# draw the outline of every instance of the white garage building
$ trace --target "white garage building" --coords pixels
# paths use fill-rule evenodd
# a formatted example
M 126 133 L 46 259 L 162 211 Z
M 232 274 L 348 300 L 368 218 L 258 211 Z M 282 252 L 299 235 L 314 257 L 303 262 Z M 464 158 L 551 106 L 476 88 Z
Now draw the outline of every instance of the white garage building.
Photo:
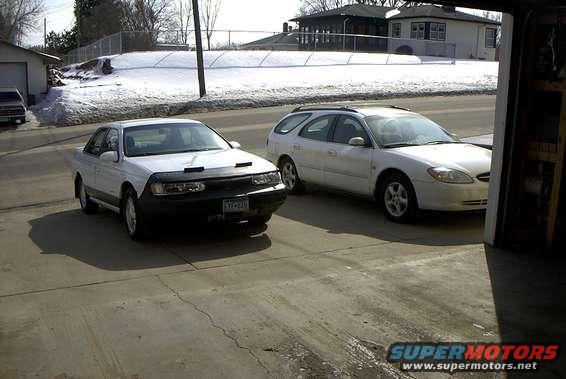
M 29 105 L 39 102 L 48 90 L 48 73 L 47 65 L 61 63 L 60 59 L 56 57 L 27 49 L 0 40 L 0 87 L 17 87 Z

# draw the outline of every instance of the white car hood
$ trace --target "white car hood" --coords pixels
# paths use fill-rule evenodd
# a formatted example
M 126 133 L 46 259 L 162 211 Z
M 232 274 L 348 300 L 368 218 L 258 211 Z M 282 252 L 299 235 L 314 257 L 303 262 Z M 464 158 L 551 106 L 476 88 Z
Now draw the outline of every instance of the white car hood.
M 275 166 L 266 160 L 257 156 L 238 149 L 227 149 L 229 150 L 210 151 L 152 156 L 126 158 L 131 162 L 143 168 L 152 173 L 182 172 L 188 168 L 204 168 L 203 174 L 209 172 L 213 173 L 221 169 L 236 168 L 236 164 L 251 164 L 246 171 L 248 173 L 252 172 L 257 173 L 277 170 Z
M 487 149 L 468 144 L 441 144 L 437 145 L 428 145 L 404 147 L 394 149 L 394 153 L 422 162 L 432 167 L 443 167 L 460 170 L 475 176 L 490 171 L 492 152 Z

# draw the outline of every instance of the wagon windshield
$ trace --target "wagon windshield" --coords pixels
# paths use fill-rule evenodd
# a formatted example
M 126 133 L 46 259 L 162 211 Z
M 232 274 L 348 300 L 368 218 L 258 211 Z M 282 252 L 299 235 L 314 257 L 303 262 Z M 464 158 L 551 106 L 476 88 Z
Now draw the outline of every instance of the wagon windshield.
M 416 115 L 409 115 L 405 116 L 388 117 L 376 116 L 370 116 L 365 119 L 367 124 L 380 146 L 385 148 L 392 147 L 411 146 L 431 144 L 456 143 L 459 142 L 440 126 L 427 118 Z
M 188 123 L 184 124 L 169 124 L 147 125 L 124 128 L 124 152 L 126 156 L 131 157 L 155 155 L 174 154 L 188 152 L 194 152 L 229 149 L 230 145 L 219 135 L 208 127 L 200 123 Z

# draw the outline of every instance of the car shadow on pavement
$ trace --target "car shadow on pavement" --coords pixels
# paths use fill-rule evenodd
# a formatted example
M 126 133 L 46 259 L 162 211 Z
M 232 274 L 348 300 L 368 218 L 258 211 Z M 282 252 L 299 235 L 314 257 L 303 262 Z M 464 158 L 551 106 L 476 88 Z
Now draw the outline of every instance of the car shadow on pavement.
M 212 259 L 248 254 L 267 249 L 272 245 L 268 235 L 264 233 L 266 226 L 252 227 L 242 224 L 191 225 L 177 220 L 156 224 L 151 237 L 140 243 L 132 241 L 128 236 L 119 217 L 112 212 L 102 211 L 95 215 L 86 216 L 79 210 L 70 210 L 57 213 L 52 213 L 30 221 L 31 229 L 28 236 L 41 250 L 43 254 L 62 254 L 96 267 L 107 270 L 132 270 L 172 266 Z M 214 246 L 218 248 L 208 248 L 205 255 L 202 249 L 203 245 Z M 182 256 L 176 252 L 183 250 Z
M 277 213 L 280 216 L 320 228 L 325 230 L 330 234 L 348 234 L 361 235 L 387 241 L 400 241 L 411 244 L 438 246 L 462 245 L 482 243 L 485 212 L 422 212 L 412 224 L 401 224 L 392 222 L 386 218 L 382 211 L 373 200 L 340 193 L 328 192 L 323 190 L 313 189 L 300 196 L 289 196 L 286 202 Z
M 20 125 L 12 122 L 0 122 L 0 133 L 8 131 L 17 130 Z
M 566 372 L 566 356 L 562 350 L 566 341 L 566 259 L 533 254 L 505 251 L 486 246 L 485 254 L 493 296 L 501 341 L 511 343 L 516 342 L 537 344 L 548 343 L 561 343 L 558 360 L 552 363 L 547 363 L 537 372 L 536 377 L 561 378 Z M 506 378 L 521 378 L 536 376 L 531 372 L 515 372 L 509 371 Z

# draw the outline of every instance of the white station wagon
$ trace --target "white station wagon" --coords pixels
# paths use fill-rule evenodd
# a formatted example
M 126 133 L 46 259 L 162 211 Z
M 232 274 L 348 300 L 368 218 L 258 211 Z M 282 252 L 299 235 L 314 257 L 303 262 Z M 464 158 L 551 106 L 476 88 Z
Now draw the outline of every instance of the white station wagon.
M 279 167 L 283 181 L 290 193 L 301 193 L 305 188 L 305 184 L 311 183 L 374 198 L 382 205 L 387 217 L 393 221 L 404 222 L 411 220 L 419 209 L 449 211 L 480 210 L 486 208 L 490 173 L 491 151 L 471 144 L 462 143 L 436 123 L 414 112 L 393 106 L 357 109 L 346 107 L 299 107 L 280 121 L 270 132 L 267 143 L 268 159 Z
M 276 167 L 265 159 L 240 150 L 238 142 L 229 142 L 211 128 L 197 121 L 174 119 L 147 119 L 118 122 L 105 125 L 95 131 L 86 146 L 75 151 L 73 165 L 75 196 L 79 198 L 82 210 L 86 213 L 94 213 L 100 205 L 123 215 L 128 234 L 135 240 L 143 238 L 148 230 L 149 222 L 157 217 L 183 216 L 185 221 L 197 220 L 212 221 L 247 221 L 253 224 L 267 223 L 273 213 L 285 200 L 287 193 Z

